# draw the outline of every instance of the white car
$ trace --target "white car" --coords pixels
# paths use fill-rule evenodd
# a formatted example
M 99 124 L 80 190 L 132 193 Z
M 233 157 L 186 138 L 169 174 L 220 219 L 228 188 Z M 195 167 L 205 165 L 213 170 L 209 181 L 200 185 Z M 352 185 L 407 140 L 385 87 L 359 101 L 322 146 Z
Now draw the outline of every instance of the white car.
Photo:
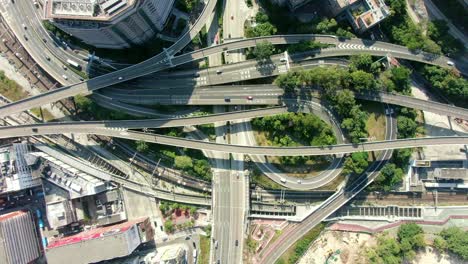
M 118 77 L 118 80 L 123 80 L 123 77 Z
M 297 183 L 300 184 L 303 182 L 301 180 L 297 180 Z
M 281 182 L 286 183 L 286 179 L 285 178 L 281 178 L 280 180 Z
M 455 65 L 454 62 L 450 61 L 447 61 L 447 65 L 454 67 L 453 66 Z

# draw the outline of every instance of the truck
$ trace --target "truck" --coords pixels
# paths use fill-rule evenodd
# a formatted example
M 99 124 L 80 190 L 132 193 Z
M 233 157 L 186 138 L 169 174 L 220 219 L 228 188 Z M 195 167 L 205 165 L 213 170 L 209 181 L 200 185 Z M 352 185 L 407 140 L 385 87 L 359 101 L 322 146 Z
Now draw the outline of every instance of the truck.
M 68 59 L 67 58 L 67 63 L 75 68 L 80 70 L 81 68 L 81 66 L 76 62 L 72 60 Z

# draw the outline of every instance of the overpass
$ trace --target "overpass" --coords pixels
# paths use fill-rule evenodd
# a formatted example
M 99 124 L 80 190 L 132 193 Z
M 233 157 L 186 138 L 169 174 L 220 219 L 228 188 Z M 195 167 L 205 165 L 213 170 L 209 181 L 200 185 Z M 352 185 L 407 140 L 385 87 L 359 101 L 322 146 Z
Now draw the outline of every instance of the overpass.
M 468 136 L 448 136 L 417 138 L 388 140 L 384 141 L 366 142 L 355 144 L 347 144 L 333 145 L 318 147 L 312 146 L 290 147 L 245 146 L 224 144 L 161 135 L 131 131 L 123 128 L 94 128 L 74 126 L 73 129 L 67 128 L 59 128 L 54 131 L 33 131 L 29 132 L 29 136 L 70 133 L 85 134 L 93 134 L 127 139 L 185 148 L 228 153 L 235 153 L 253 155 L 280 156 L 304 156 L 327 155 L 334 155 L 365 151 L 372 151 L 407 148 L 428 146 L 441 145 L 449 145 L 468 144 Z M 0 128 L 0 138 L 8 138 L 20 136 L 10 133 L 9 127 Z
M 305 40 L 310 40 L 337 45 L 341 43 L 351 44 L 341 49 L 327 49 L 323 50 L 324 54 L 319 51 L 315 58 L 334 56 L 340 56 L 358 54 L 365 52 L 375 56 L 383 56 L 390 55 L 397 58 L 401 58 L 444 67 L 447 67 L 448 58 L 443 56 L 438 56 L 424 52 L 416 54 L 412 52 L 405 47 L 387 43 L 356 39 L 345 40 L 332 36 L 308 34 L 300 35 L 282 35 L 252 38 L 226 43 L 173 57 L 167 54 L 175 53 L 190 37 L 182 37 L 174 46 L 177 48 L 171 48 L 166 53 L 158 55 L 138 64 L 79 83 L 69 86 L 57 89 L 35 96 L 31 97 L 0 107 L 0 117 L 2 117 L 46 104 L 79 94 L 87 95 L 96 90 L 176 66 L 201 59 L 210 55 L 230 50 L 252 47 L 261 42 L 266 41 L 276 45 L 285 44 L 293 44 Z M 460 71 L 468 74 L 468 68 L 465 72 L 465 67 L 463 62 L 457 62 Z M 194 27 L 201 26 L 196 23 Z M 207 6 L 214 2 L 210 1 Z M 192 28 L 188 33 L 193 32 Z
M 116 100 L 127 103 L 152 105 L 157 104 L 161 104 L 206 105 L 210 104 L 223 105 L 266 105 L 277 104 L 282 101 L 288 104 L 289 100 L 294 101 L 294 99 L 285 98 L 281 100 L 280 98 L 284 93 L 283 89 L 275 85 L 234 85 L 230 86 L 219 86 L 171 89 L 146 89 L 136 90 L 112 89 L 105 91 L 102 95 L 114 101 Z M 356 98 L 366 100 L 374 101 L 411 108 L 468 120 L 468 109 L 463 108 L 437 102 L 424 100 L 408 96 L 401 95 L 383 92 L 372 92 L 368 93 L 354 93 Z M 252 96 L 254 100 L 247 100 L 246 95 Z M 226 98 L 230 99 L 228 102 Z

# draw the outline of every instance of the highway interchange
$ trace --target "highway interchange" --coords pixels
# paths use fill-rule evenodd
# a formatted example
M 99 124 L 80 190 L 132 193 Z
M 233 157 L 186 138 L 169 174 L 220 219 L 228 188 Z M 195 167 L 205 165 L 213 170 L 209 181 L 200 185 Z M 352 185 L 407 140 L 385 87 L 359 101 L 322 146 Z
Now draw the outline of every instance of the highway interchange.
M 379 170 L 391 156 L 392 149 L 447 144 L 459 145 L 468 143 L 468 136 L 406 139 L 396 140 L 396 124 L 394 116 L 386 116 L 386 140 L 356 144 L 345 144 L 341 139 L 338 145 L 317 147 L 278 148 L 257 146 L 251 133 L 250 118 L 283 113 L 289 110 L 296 111 L 297 106 L 312 103 L 283 98 L 283 90 L 273 85 L 257 86 L 200 87 L 281 74 L 289 70 L 281 59 L 286 58 L 284 54 L 273 56 L 271 64 L 259 68 L 254 61 L 245 61 L 199 71 L 193 71 L 161 72 L 176 66 L 199 60 L 210 55 L 255 46 L 258 42 L 266 40 L 274 44 L 292 44 L 304 40 L 312 40 L 335 45 L 333 47 L 307 54 L 289 56 L 292 68 L 305 68 L 328 65 L 347 67 L 347 61 L 329 58 L 365 53 L 377 56 L 389 56 L 446 67 L 448 61 L 455 61 L 457 69 L 464 74 L 468 73 L 466 65 L 456 60 L 424 53 L 413 53 L 404 47 L 387 43 L 356 39 L 341 39 L 334 36 L 310 35 L 290 35 L 236 40 L 188 53 L 177 55 L 200 30 L 208 16 L 214 10 L 216 1 L 209 0 L 196 23 L 172 46 L 164 52 L 141 63 L 85 81 L 80 81 L 78 76 L 71 73 L 69 78 L 64 80 L 62 75 L 64 62 L 68 57 L 77 60 L 81 57 L 53 45 L 53 40 L 41 41 L 39 35 L 47 34 L 40 25 L 31 4 L 19 1 L 23 5 L 8 9 L 8 23 L 16 33 L 22 31 L 21 24 L 13 19 L 26 12 L 28 29 L 38 36 L 21 42 L 30 55 L 54 78 L 67 86 L 33 97 L 0 107 L 0 117 L 5 117 L 38 106 L 80 94 L 96 96 L 109 105 L 141 115 L 147 115 L 147 110 L 130 104 L 149 104 L 240 105 L 272 105 L 285 103 L 280 107 L 230 112 L 197 117 L 173 118 L 146 120 L 64 122 L 14 126 L 0 128 L 0 138 L 74 133 L 93 134 L 203 150 L 216 164 L 215 168 L 226 168 L 214 171 L 212 203 L 205 197 L 189 197 L 152 188 L 135 182 L 114 177 L 116 182 L 152 197 L 213 206 L 214 217 L 214 238 L 219 239 L 219 248 L 214 249 L 213 262 L 220 258 L 223 263 L 241 263 L 244 225 L 239 220 L 247 214 L 242 203 L 248 203 L 248 190 L 242 190 L 249 178 L 244 175 L 243 164 L 243 154 L 250 155 L 263 172 L 277 182 L 290 188 L 303 190 L 316 188 L 325 184 L 338 175 L 341 158 L 336 158 L 329 171 L 317 178 L 300 183 L 288 178 L 282 183 L 283 175 L 264 162 L 264 155 L 272 156 L 339 155 L 360 151 L 382 151 L 378 158 L 361 177 L 344 189 L 340 189 L 302 222 L 287 236 L 283 236 L 267 249 L 267 253 L 260 263 L 274 263 L 292 243 L 356 195 L 377 176 Z M 468 119 L 468 111 L 462 108 L 391 94 L 357 94 L 358 98 L 414 108 L 460 118 Z M 215 143 L 191 139 L 178 138 L 129 130 L 135 129 L 190 126 L 215 122 L 217 136 Z M 160 71 L 156 81 L 142 76 Z M 227 121 L 231 129 L 228 139 L 224 138 Z M 140 88 L 129 93 L 121 89 L 128 86 Z M 5 0 L 0 10 L 4 17 L 5 7 L 12 6 Z M 333 116 L 326 114 L 321 116 L 333 124 Z M 253 95 L 254 100 L 246 100 L 245 94 Z M 228 222 L 224 220 L 235 216 L 237 221 Z M 246 69 L 253 70 L 245 74 L 238 73 Z M 46 44 L 45 52 L 38 48 Z M 217 197 L 221 197 L 222 204 L 217 203 Z M 153 89 L 155 83 L 160 84 L 159 88 Z M 156 111 L 150 115 L 160 116 Z M 140 77 L 133 83 L 128 81 Z M 221 68 L 222 74 L 215 73 Z M 217 224 L 224 227 L 216 229 Z M 236 157 L 231 160 L 230 154 Z M 311 110 L 317 114 L 319 110 Z M 182 78 L 172 78 L 178 75 Z

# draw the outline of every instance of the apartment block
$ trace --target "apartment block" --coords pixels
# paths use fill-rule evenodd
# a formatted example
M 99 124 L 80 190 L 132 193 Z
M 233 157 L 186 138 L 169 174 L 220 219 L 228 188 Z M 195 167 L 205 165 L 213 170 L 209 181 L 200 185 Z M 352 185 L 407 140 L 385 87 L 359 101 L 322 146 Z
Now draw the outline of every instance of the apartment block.
M 141 44 L 149 39 L 162 30 L 170 14 L 175 0 L 49 0 L 44 7 L 45 17 L 60 29 L 90 45 L 100 48 L 119 49 Z

